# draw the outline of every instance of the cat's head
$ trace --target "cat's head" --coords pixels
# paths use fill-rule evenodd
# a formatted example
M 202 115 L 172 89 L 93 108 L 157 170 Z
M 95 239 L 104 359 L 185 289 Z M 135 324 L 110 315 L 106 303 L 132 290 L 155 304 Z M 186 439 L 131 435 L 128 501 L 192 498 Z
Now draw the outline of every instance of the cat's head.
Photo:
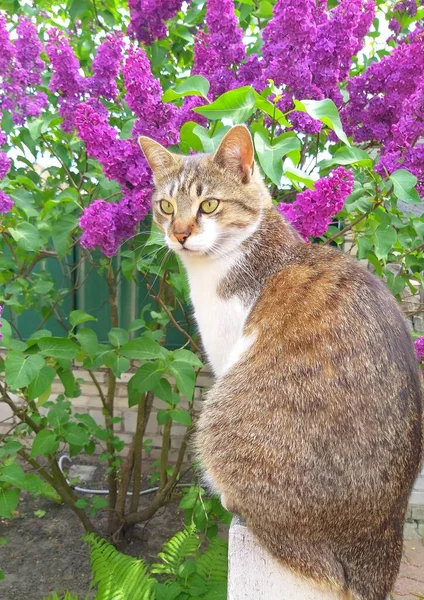
M 139 142 L 153 173 L 155 187 L 152 200 L 154 220 L 163 231 L 168 247 L 185 257 L 198 256 L 218 257 L 230 253 L 255 231 L 260 221 L 264 206 L 271 204 L 270 196 L 255 164 L 253 142 L 246 126 L 238 125 L 228 131 L 214 154 L 200 154 L 189 156 L 173 154 L 152 139 L 143 136 L 139 138 Z

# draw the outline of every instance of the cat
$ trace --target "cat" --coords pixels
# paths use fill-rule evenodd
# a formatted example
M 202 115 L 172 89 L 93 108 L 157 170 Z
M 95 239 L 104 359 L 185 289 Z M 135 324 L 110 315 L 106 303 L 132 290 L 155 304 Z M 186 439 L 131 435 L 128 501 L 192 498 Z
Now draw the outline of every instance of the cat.
M 154 176 L 153 218 L 164 233 L 168 247 L 178 254 L 187 272 L 193 309 L 206 354 L 217 380 L 204 401 L 197 426 L 196 446 L 206 477 L 229 510 L 241 516 L 262 545 L 285 567 L 342 598 L 358 600 L 385 600 L 398 574 L 401 559 L 403 522 L 410 492 L 419 470 L 422 447 L 423 395 L 415 353 L 403 315 L 385 285 L 356 261 L 336 249 L 303 241 L 274 207 L 267 188 L 254 161 L 254 148 L 248 128 L 239 124 L 228 131 L 214 154 L 186 156 L 173 154 L 152 139 L 142 136 L 139 141 Z

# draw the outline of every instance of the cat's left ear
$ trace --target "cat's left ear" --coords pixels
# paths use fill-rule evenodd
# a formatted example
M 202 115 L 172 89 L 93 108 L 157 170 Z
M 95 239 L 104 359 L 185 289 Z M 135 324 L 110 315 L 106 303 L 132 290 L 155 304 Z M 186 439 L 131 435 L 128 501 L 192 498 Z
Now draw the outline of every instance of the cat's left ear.
M 219 146 L 214 155 L 213 160 L 221 167 L 231 171 L 240 177 L 242 183 L 248 183 L 254 170 L 254 150 L 252 138 L 246 126 L 242 125 L 236 125 L 229 130 L 223 138 Z

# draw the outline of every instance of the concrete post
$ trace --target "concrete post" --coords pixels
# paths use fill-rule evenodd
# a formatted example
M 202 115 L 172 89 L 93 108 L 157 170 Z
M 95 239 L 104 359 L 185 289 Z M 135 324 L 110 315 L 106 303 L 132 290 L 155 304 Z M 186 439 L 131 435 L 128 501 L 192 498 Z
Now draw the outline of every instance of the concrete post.
M 235 517 L 230 528 L 229 539 L 229 567 L 228 600 L 340 600 L 340 595 L 317 588 L 307 581 L 295 575 L 289 570 L 283 567 L 259 545 L 255 538 L 239 518 Z

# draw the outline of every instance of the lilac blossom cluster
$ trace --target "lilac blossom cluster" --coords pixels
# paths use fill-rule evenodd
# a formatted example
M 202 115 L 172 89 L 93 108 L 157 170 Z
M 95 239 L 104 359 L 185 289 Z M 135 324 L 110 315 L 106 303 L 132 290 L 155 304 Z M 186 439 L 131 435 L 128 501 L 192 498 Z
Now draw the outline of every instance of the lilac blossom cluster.
M 91 97 L 99 101 L 99 95 L 108 100 L 113 100 L 118 94 L 116 79 L 119 73 L 124 47 L 124 43 L 121 33 L 109 34 L 99 47 L 93 62 L 93 73 L 91 77 L 85 78 L 81 72 L 79 62 L 68 40 L 60 30 L 52 29 L 48 31 L 49 39 L 46 47 L 46 51 L 51 63 L 53 73 L 50 82 L 50 89 L 54 92 L 59 94 L 59 114 L 63 119 L 62 127 L 67 132 L 72 132 L 74 128 L 75 112 L 84 99 Z
M 47 97 L 45 93 L 35 88 L 41 84 L 41 74 L 45 66 L 40 56 L 42 49 L 42 44 L 39 39 L 36 28 L 29 19 L 21 17 L 16 28 L 17 38 L 11 42 L 4 17 L 0 15 L 0 75 L 2 82 L 0 93 L 0 108 L 11 112 L 15 124 L 24 124 L 26 117 L 37 117 L 47 103 Z
M 423 366 L 424 366 L 424 336 L 417 338 L 414 343 L 414 345 L 416 353 L 419 363 Z
M 123 77 L 126 90 L 125 100 L 137 117 L 133 130 L 133 139 L 124 141 L 118 137 L 118 131 L 108 123 L 108 113 L 104 106 L 93 99 L 80 103 L 75 112 L 75 124 L 79 137 L 85 142 L 88 154 L 100 162 L 107 177 L 117 181 L 121 184 L 123 195 L 119 203 L 108 202 L 103 199 L 97 200 L 85 209 L 79 224 L 83 231 L 81 242 L 85 248 L 94 248 L 99 246 L 108 257 L 114 255 L 121 244 L 135 234 L 138 224 L 146 215 L 150 207 L 151 181 L 150 171 L 140 149 L 135 141 L 140 134 L 149 135 L 167 146 L 178 141 L 178 130 L 175 125 L 178 110 L 175 106 L 161 103 L 162 90 L 160 84 L 152 75 L 149 61 L 144 50 L 131 48 L 122 69 Z
M 167 28 L 164 22 L 174 17 L 181 8 L 184 0 L 129 0 L 130 16 L 131 18 L 128 30 L 128 34 L 147 44 L 151 44 L 157 39 L 162 39 L 166 36 Z
M 293 97 L 298 99 L 309 98 L 319 100 L 330 97 L 337 105 L 342 105 L 342 97 L 337 84 L 347 78 L 353 57 L 363 47 L 363 39 L 370 27 L 375 13 L 375 6 L 373 0 L 342 0 L 333 8 L 329 10 L 326 2 L 315 2 L 315 0 L 278 0 L 274 8 L 274 15 L 263 31 L 263 69 L 265 76 L 284 89 L 279 108 L 285 111 L 291 109 Z M 294 113 L 296 125 L 302 129 L 311 133 L 319 131 L 320 123 L 298 113 Z
M 354 182 L 353 172 L 347 170 L 343 167 L 339 167 L 331 172 L 328 176 L 320 179 L 316 182 L 314 190 L 307 190 L 298 194 L 294 204 L 279 203 L 278 208 L 281 213 L 304 238 L 321 236 L 326 232 L 333 217 L 342 209 L 348 195 L 352 193 Z
M 376 170 L 383 175 L 389 174 L 402 167 L 412 172 L 418 179 L 417 190 L 424 197 L 424 145 L 422 138 L 424 131 L 424 30 L 417 29 L 408 39 L 401 40 L 399 44 L 390 54 L 385 56 L 378 62 L 372 63 L 362 75 L 352 78 L 348 83 L 349 103 L 341 113 L 346 131 L 359 143 L 364 142 L 382 148 L 382 155 Z

